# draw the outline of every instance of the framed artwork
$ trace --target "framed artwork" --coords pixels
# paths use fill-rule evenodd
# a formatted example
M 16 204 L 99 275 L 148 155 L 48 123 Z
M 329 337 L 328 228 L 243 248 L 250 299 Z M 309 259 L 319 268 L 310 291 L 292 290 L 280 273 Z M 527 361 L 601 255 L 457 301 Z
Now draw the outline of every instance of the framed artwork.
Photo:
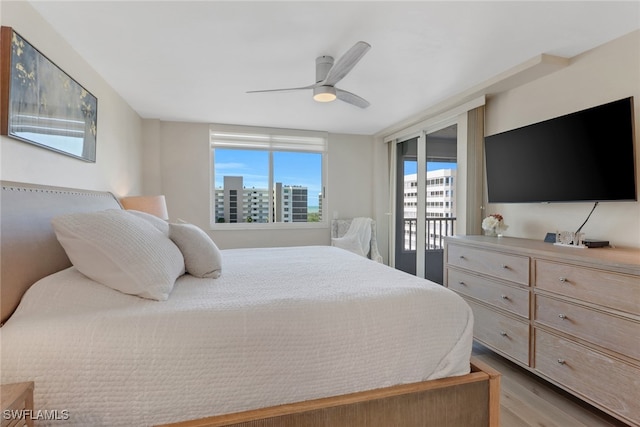
M 89 162 L 96 162 L 97 118 L 97 98 L 57 66 L 9 26 L 0 28 L 0 57 L 1 65 L 0 76 L 2 113 L 0 119 L 0 134 L 7 136 Z

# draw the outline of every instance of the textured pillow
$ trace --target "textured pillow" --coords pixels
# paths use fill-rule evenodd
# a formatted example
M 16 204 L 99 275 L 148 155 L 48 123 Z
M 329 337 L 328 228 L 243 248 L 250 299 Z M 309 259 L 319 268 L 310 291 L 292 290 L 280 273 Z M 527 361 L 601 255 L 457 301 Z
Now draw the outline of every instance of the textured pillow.
M 187 272 L 194 276 L 202 278 L 217 278 L 220 276 L 222 267 L 222 254 L 214 242 L 203 230 L 196 226 L 188 223 L 171 223 L 169 226 L 169 237 L 180 249 L 184 258 Z
M 184 273 L 184 260 L 180 251 L 172 241 L 147 221 L 123 210 L 107 210 L 98 212 L 69 214 L 53 218 L 52 223 L 57 237 L 73 264 L 79 271 L 91 279 L 124 293 L 156 300 L 167 300 L 177 278 Z
M 159 230 L 166 236 L 168 237 L 169 231 L 169 223 L 166 221 L 154 215 L 145 212 L 134 210 L 127 210 L 127 212 L 144 219 L 155 227 Z

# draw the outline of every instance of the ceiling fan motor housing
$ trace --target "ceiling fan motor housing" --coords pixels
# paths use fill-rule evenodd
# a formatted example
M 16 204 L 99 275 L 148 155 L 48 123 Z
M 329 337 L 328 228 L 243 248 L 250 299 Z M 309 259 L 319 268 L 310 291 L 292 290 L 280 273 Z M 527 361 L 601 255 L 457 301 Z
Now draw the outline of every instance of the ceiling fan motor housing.
M 323 81 L 326 77 L 329 71 L 332 67 L 334 63 L 334 58 L 330 56 L 321 56 L 316 58 L 316 83 Z

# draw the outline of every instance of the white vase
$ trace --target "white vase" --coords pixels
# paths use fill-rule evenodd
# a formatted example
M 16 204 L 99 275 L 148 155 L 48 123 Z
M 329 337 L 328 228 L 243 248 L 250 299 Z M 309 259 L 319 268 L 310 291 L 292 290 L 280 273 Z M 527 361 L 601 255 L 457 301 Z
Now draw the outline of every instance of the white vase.
M 502 237 L 503 233 L 507 230 L 508 226 L 505 224 L 498 224 L 497 226 L 491 229 L 484 229 L 484 234 L 487 236 L 493 236 Z

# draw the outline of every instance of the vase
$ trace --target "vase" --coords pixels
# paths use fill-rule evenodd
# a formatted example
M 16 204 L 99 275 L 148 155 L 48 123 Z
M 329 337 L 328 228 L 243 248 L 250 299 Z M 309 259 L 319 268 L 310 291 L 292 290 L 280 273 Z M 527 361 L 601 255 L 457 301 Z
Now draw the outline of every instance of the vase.
M 493 237 L 498 236 L 498 231 L 497 233 L 496 229 L 485 229 L 484 231 L 484 235 L 487 236 L 491 236 Z

